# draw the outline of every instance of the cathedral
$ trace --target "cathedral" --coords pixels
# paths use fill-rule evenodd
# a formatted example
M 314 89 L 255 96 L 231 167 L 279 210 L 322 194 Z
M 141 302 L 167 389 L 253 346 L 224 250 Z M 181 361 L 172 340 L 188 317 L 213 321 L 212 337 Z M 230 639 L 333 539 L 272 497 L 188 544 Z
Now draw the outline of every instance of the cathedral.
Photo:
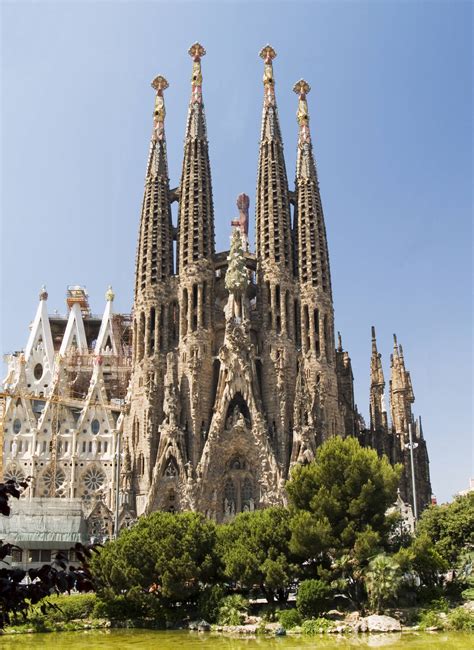
M 297 97 L 297 158 L 294 187 L 288 184 L 277 106 L 273 62 L 277 54 L 269 44 L 259 53 L 263 61 L 263 105 L 255 203 L 255 253 L 249 247 L 249 197 L 242 193 L 237 199 L 238 216 L 232 221 L 230 251 L 216 252 L 214 242 L 214 214 L 201 65 L 204 49 L 198 42 L 191 47 L 192 73 L 180 185 L 171 187 L 168 173 L 164 94 L 169 82 L 162 76 L 154 78 L 155 99 L 152 130 L 138 238 L 132 316 L 113 313 L 114 292 L 108 289 L 103 316 L 93 316 L 84 287 L 68 287 L 68 316 L 47 313 L 47 292 L 43 288 L 25 351 L 11 354 L 3 394 L 4 478 L 32 476 L 25 498 L 80 499 L 91 530 L 106 536 L 140 516 L 158 510 L 197 510 L 221 523 L 237 513 L 285 503 L 285 483 L 294 464 L 311 462 L 319 445 L 331 436 L 353 436 L 403 467 L 400 497 L 419 513 L 431 502 L 429 462 L 420 419 L 413 418 L 414 393 L 401 346 L 394 337 L 389 388 L 389 413 L 385 404 L 385 381 L 374 328 L 370 366 L 370 423 L 366 426 L 355 405 L 351 361 L 339 334 L 336 343 L 328 243 L 311 136 L 307 97 L 311 86 L 302 79 L 293 86 Z M 171 205 L 178 203 L 177 224 L 172 221 Z

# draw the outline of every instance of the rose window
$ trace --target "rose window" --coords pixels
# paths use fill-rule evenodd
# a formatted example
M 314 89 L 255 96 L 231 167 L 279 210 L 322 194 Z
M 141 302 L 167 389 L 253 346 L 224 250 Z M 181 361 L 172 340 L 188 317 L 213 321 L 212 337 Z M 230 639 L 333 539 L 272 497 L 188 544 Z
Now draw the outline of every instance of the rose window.
M 23 481 L 25 477 L 23 471 L 18 466 L 14 465 L 10 465 L 4 472 L 4 481 L 13 480 L 17 482 L 17 483 Z
M 104 485 L 105 481 L 105 476 L 102 470 L 96 467 L 92 467 L 86 471 L 84 477 L 84 481 L 87 491 L 95 492 L 99 490 Z
M 54 473 L 52 468 L 48 468 L 44 473 L 42 479 L 43 488 L 41 496 L 64 496 L 65 484 L 66 480 L 66 476 L 63 470 L 59 469 Z

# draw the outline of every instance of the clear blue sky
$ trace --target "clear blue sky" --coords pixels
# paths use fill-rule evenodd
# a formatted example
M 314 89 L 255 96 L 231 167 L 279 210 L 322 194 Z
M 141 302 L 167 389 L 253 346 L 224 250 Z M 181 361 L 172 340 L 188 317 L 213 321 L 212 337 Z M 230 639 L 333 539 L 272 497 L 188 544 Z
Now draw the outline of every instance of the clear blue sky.
M 203 62 L 204 90 L 213 177 L 217 250 L 227 248 L 237 193 L 249 193 L 253 211 L 262 97 L 260 48 L 269 41 L 279 53 L 275 63 L 276 89 L 290 183 L 294 177 L 297 130 L 293 82 L 304 76 L 313 87 L 308 97 L 329 241 L 337 327 L 353 360 L 358 407 L 367 416 L 371 324 L 376 326 L 387 382 L 393 331 L 403 344 L 416 395 L 415 412 L 422 415 L 430 453 L 433 490 L 441 501 L 467 485 L 472 469 L 471 211 L 472 149 L 472 5 L 467 2 L 222 2 L 218 3 L 100 2 L 2 2 L 2 170 L 1 351 L 8 352 L 25 346 L 41 283 L 48 285 L 50 310 L 65 311 L 66 284 L 86 284 L 94 313 L 103 310 L 105 286 L 114 284 L 117 310 L 130 311 L 136 240 L 153 107 L 152 78 L 161 72 L 169 79 L 166 126 L 172 186 L 179 183 L 191 64 L 186 49 L 197 39 L 208 49 Z

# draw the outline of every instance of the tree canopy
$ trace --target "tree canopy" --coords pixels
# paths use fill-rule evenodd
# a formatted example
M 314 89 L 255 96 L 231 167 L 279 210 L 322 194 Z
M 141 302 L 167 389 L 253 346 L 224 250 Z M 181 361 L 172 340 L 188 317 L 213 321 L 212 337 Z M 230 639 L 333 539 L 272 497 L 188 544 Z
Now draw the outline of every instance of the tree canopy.
M 212 582 L 216 576 L 220 563 L 215 551 L 216 529 L 214 522 L 205 519 L 203 515 L 192 512 L 174 514 L 165 512 L 156 512 L 140 519 L 131 529 L 122 531 L 118 539 L 106 545 L 94 560 L 92 567 L 97 580 L 99 589 L 110 589 L 118 595 L 138 587 L 148 593 L 154 593 L 164 605 L 172 605 L 178 601 L 185 602 L 198 596 L 201 586 Z
M 457 563 L 462 553 L 467 550 L 474 550 L 474 491 L 465 495 L 456 497 L 452 503 L 431 506 L 424 511 L 417 526 L 417 535 L 425 534 L 434 544 L 436 551 L 444 560 L 452 565 Z
M 382 542 L 390 529 L 385 510 L 394 502 L 401 468 L 391 466 L 387 458 L 381 457 L 372 449 L 363 448 L 355 438 L 334 437 L 325 442 L 317 451 L 315 460 L 309 465 L 295 467 L 287 484 L 290 505 L 293 512 L 291 548 L 300 556 L 310 559 L 330 550 L 338 554 L 353 548 L 369 536 L 373 546 L 374 538 Z
M 226 576 L 246 588 L 259 587 L 271 603 L 276 595 L 282 601 L 287 599 L 289 589 L 295 578 L 297 567 L 292 561 L 289 545 L 291 534 L 290 522 L 291 516 L 287 509 L 275 507 L 257 511 L 241 513 L 230 523 L 219 528 L 219 550 L 223 563 Z

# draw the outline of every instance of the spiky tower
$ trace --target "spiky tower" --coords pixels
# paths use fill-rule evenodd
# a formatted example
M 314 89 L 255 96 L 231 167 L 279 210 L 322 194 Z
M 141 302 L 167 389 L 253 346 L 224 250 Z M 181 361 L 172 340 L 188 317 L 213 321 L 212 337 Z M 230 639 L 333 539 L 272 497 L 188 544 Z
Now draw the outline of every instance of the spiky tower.
M 129 411 L 124 426 L 124 444 L 132 453 L 133 464 L 132 471 L 134 477 L 133 492 L 137 500 L 137 509 L 141 510 L 146 497 L 158 448 L 158 426 L 162 419 L 163 387 L 166 353 L 173 342 L 170 338 L 171 325 L 175 317 L 171 281 L 173 273 L 173 239 L 165 132 L 164 127 L 165 116 L 164 91 L 169 85 L 164 76 L 157 76 L 151 83 L 156 92 L 150 149 L 146 173 L 144 195 L 140 223 L 136 262 L 136 279 L 133 312 L 133 371 L 130 387 Z
M 301 331 L 303 363 L 315 414 L 317 444 L 330 436 L 344 433 L 344 426 L 339 408 L 336 372 L 334 336 L 334 317 L 328 249 L 325 225 L 316 167 L 314 159 L 309 124 L 309 115 L 306 97 L 311 88 L 305 80 L 300 80 L 295 85 L 293 90 L 299 97 L 297 116 L 299 127 L 296 176 L 296 221 L 295 228 L 298 275 L 301 305 Z
M 419 514 L 431 502 L 431 489 L 428 452 L 424 438 L 420 419 L 416 423 L 412 410 L 412 405 L 415 400 L 410 373 L 406 370 L 403 349 L 398 343 L 396 335 L 394 333 L 394 346 L 391 358 L 391 369 L 390 392 L 393 443 L 392 462 L 401 462 L 403 466 L 403 472 L 401 480 L 401 489 L 402 497 L 411 504 L 413 504 L 413 480 L 411 467 L 409 434 L 411 427 L 415 474 L 414 480 L 415 482 L 417 509 Z
M 378 351 L 376 337 L 375 328 L 373 325 L 371 329 L 372 339 L 372 351 L 370 365 L 370 429 L 372 433 L 384 433 L 388 432 L 388 428 L 387 413 L 385 403 L 385 383 L 382 364 L 381 355 Z
M 185 432 L 186 447 L 188 460 L 195 466 L 198 461 L 211 418 L 212 406 L 209 387 L 212 382 L 212 314 L 214 235 L 214 219 L 211 174 L 202 88 L 201 58 L 207 53 L 202 45 L 196 43 L 188 50 L 193 62 L 191 85 L 191 94 L 187 119 L 181 180 L 179 191 L 178 236 L 178 257 L 180 328 L 179 335 L 179 373 L 182 402 L 181 424 Z
M 259 53 L 264 62 L 264 94 L 256 198 L 256 241 L 257 275 L 261 324 L 260 347 L 263 365 L 263 379 L 262 384 L 263 402 L 273 446 L 280 464 L 284 468 L 288 468 L 291 454 L 291 434 L 293 427 L 293 406 L 296 377 L 296 343 L 298 327 L 295 317 L 298 309 L 294 271 L 290 205 L 290 199 L 275 92 L 275 83 L 272 64 L 277 52 L 268 44 Z

